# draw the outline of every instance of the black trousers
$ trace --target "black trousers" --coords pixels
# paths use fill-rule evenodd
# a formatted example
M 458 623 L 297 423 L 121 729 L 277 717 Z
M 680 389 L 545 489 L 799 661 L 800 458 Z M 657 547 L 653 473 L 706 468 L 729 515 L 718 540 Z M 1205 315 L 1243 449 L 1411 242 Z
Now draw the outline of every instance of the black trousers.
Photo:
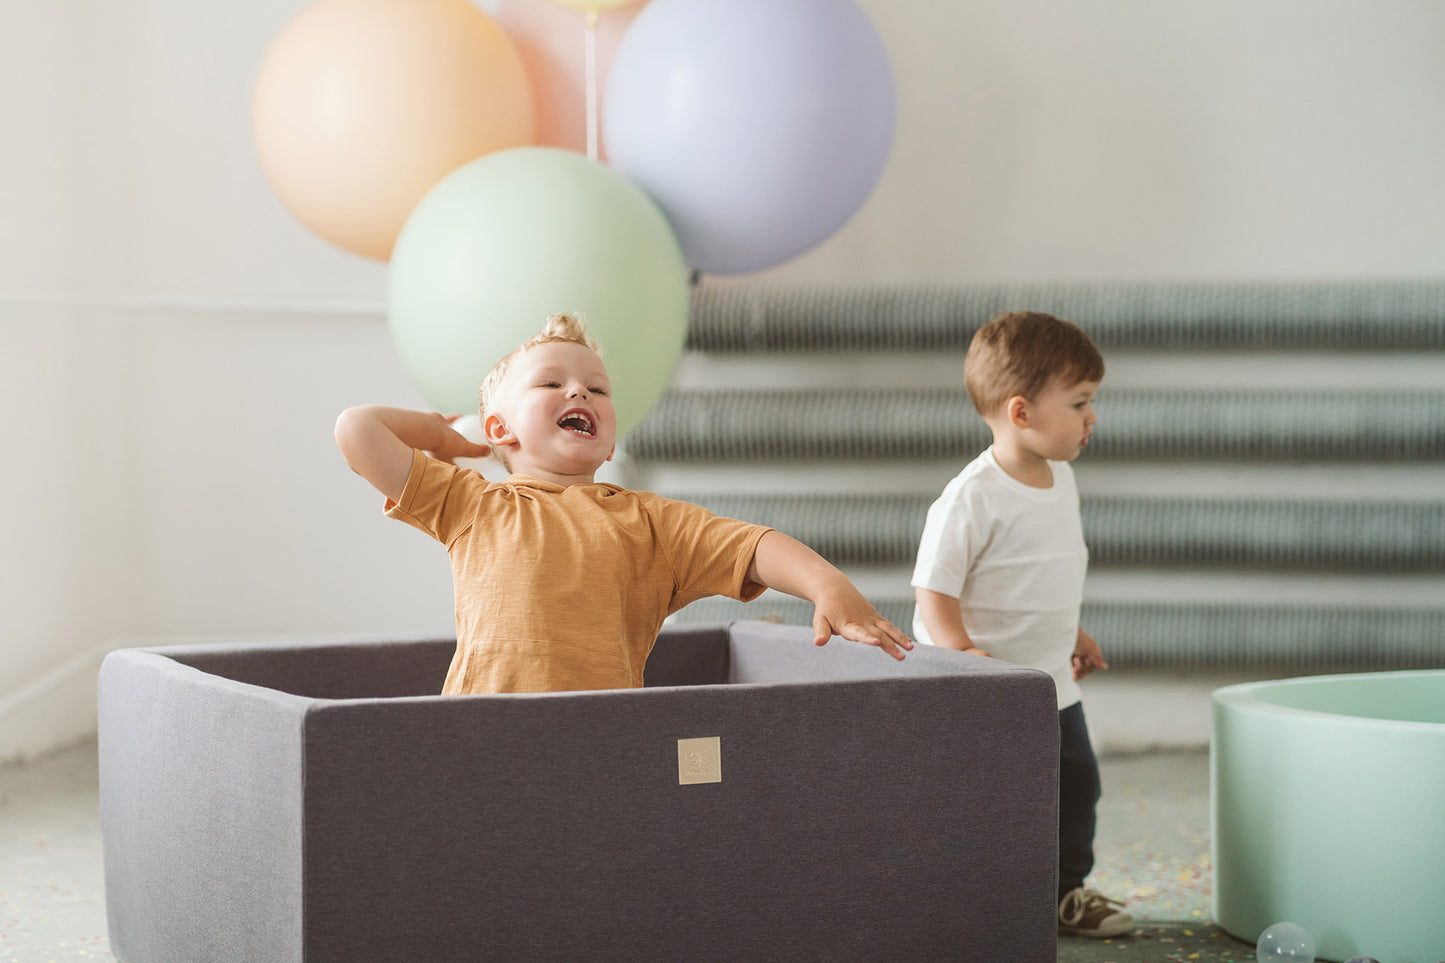
M 1096 807 L 1101 795 L 1101 783 L 1097 761 L 1092 748 L 1081 701 L 1059 711 L 1060 739 L 1059 820 L 1059 897 L 1080 886 L 1093 867 L 1094 859 L 1093 843 L 1096 823 Z

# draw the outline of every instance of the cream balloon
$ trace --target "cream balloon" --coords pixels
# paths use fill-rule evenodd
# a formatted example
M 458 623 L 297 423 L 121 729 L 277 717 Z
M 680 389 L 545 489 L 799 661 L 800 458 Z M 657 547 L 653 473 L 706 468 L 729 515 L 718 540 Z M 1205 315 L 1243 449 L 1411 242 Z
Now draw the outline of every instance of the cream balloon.
M 378 260 L 387 260 L 404 222 L 421 197 L 452 170 L 493 151 L 531 144 L 536 130 L 532 88 L 520 55 L 503 28 L 467 0 L 319 0 L 296 17 L 277 38 L 259 70 L 253 103 L 253 132 L 261 164 L 274 190 L 288 209 L 311 230 L 342 248 Z
M 637 3 L 639 0 L 551 0 L 559 5 L 582 11 L 602 11 L 611 10 Z

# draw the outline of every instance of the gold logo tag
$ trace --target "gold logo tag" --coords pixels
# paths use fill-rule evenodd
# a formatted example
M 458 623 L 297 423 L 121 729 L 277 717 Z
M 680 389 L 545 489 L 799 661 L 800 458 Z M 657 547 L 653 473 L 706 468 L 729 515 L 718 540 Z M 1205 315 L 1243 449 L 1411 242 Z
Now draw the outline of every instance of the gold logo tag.
M 722 782 L 720 748 L 720 737 L 678 739 L 678 771 L 679 785 L 685 785 L 707 783 L 718 783 Z

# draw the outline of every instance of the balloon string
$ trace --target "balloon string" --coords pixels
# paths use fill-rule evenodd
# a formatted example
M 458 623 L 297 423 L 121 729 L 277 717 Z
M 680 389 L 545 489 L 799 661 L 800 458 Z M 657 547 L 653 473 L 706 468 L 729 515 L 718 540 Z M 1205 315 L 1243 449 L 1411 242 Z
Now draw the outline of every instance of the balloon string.
M 595 161 L 598 157 L 597 77 L 596 32 L 599 14 L 596 8 L 586 10 L 585 50 L 587 153 L 588 158 Z

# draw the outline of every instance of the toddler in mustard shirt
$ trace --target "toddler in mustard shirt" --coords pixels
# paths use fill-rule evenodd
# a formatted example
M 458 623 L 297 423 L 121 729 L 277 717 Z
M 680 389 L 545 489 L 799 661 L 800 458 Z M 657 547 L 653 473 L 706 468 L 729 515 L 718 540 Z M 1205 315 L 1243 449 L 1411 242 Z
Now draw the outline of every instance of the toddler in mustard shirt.
M 843 574 L 805 545 L 772 529 L 714 515 L 699 506 L 594 481 L 595 472 L 615 454 L 616 421 L 606 369 L 580 317 L 563 314 L 550 316 L 544 329 L 497 364 L 482 383 L 480 405 L 486 444 L 469 442 L 440 414 L 377 406 L 350 407 L 337 418 L 336 441 L 349 466 L 387 497 L 386 514 L 411 524 L 446 545 L 453 570 L 458 646 L 443 687 L 443 694 L 580 690 L 641 687 L 647 656 L 665 618 L 695 599 L 717 594 L 750 601 L 768 587 L 814 602 L 816 643 L 824 645 L 833 634 L 879 647 L 898 660 L 913 643 L 881 616 Z M 490 455 L 497 456 L 512 475 L 499 484 L 451 463 L 456 458 Z

